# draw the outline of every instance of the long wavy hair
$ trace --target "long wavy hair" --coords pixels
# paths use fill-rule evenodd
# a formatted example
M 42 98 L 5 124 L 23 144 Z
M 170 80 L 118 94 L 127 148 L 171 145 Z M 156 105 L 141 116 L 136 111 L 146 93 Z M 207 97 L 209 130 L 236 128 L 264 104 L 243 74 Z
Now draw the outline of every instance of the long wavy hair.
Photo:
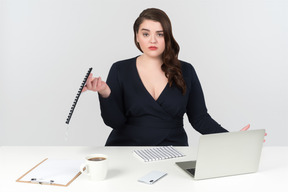
M 180 48 L 178 44 L 174 38 L 172 32 L 172 26 L 169 18 L 165 12 L 159 9 L 153 8 L 148 8 L 150 9 L 145 9 L 139 16 L 136 20 L 133 27 L 134 33 L 134 40 L 135 44 L 140 51 L 143 52 L 138 42 L 137 41 L 137 36 L 139 29 L 140 26 L 144 20 L 152 20 L 158 22 L 162 25 L 164 35 L 165 45 L 165 49 L 162 55 L 162 59 L 163 63 L 161 67 L 165 74 L 165 75 L 168 79 L 169 86 L 171 87 L 174 82 L 181 90 L 184 95 L 186 92 L 186 84 L 183 77 L 181 68 L 181 64 L 179 60 L 178 59 L 178 54 L 180 50 Z

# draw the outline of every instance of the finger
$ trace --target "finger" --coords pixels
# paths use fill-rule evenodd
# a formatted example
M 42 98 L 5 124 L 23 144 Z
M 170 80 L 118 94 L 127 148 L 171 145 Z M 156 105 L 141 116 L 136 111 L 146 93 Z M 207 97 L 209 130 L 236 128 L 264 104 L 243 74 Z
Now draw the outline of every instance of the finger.
M 85 86 L 84 86 L 81 92 L 83 92 L 87 91 L 87 87 Z
M 245 131 L 249 129 L 250 128 L 250 124 L 248 124 L 248 125 L 241 129 L 241 131 Z
M 94 80 L 92 82 L 92 89 L 93 91 L 97 91 L 97 85 L 99 80 L 97 79 L 99 78 L 94 78 Z
M 263 142 L 265 143 L 266 141 L 264 138 Z M 267 136 L 267 134 L 266 132 L 264 136 Z
M 91 90 L 92 84 L 91 83 L 93 80 L 93 75 L 94 74 L 90 73 L 88 78 L 86 82 L 86 85 L 87 89 Z
M 102 83 L 102 80 L 100 76 L 99 76 L 97 84 L 98 89 L 101 85 Z
M 93 75 L 94 74 L 90 73 L 87 79 L 87 82 L 92 80 L 93 76 Z

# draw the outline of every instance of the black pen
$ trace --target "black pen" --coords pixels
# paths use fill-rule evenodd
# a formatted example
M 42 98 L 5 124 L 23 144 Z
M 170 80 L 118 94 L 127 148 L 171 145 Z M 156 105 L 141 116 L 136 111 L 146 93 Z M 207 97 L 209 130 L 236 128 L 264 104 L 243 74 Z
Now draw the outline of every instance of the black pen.
M 54 182 L 54 180 L 49 180 L 39 179 L 39 180 L 36 178 L 32 178 L 31 181 L 32 183 L 45 184 L 53 184 Z

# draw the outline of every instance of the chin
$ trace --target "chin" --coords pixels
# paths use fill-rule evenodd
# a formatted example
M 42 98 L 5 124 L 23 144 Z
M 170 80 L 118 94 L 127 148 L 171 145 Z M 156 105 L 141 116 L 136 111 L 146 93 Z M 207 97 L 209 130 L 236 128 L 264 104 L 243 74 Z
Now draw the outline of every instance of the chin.
M 157 53 L 145 53 L 146 56 L 153 58 L 157 58 L 157 59 L 162 57 L 162 52 L 161 54 Z

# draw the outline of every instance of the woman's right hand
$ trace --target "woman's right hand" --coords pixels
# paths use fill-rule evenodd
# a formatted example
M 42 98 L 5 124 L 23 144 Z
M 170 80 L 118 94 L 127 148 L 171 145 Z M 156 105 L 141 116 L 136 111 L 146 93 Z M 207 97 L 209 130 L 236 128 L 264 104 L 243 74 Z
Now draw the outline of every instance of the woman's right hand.
M 83 87 L 82 92 L 84 92 L 88 90 L 95 91 L 93 92 L 97 92 L 104 98 L 105 98 L 109 97 L 111 92 L 110 87 L 105 83 L 107 82 L 102 81 L 101 77 L 93 77 L 93 75 L 91 72 L 86 82 L 86 85 Z

